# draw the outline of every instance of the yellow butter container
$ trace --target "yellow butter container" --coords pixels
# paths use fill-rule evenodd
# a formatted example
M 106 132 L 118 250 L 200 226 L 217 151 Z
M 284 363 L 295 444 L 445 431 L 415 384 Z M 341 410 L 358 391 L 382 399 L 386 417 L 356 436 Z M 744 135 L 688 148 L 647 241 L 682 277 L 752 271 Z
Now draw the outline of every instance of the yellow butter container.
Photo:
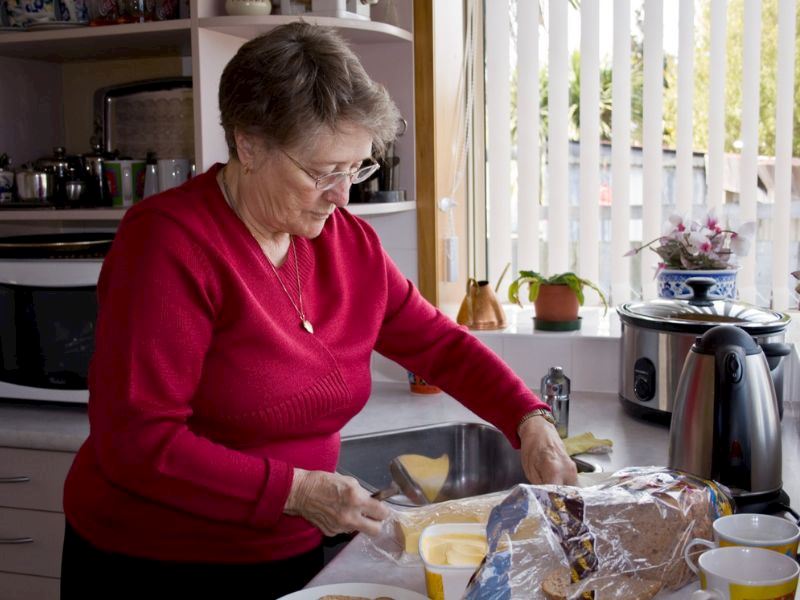
M 461 598 L 471 577 L 483 560 L 487 551 L 485 525 L 478 523 L 452 523 L 427 526 L 422 532 L 419 539 L 419 553 L 424 565 L 427 592 L 430 600 L 457 600 Z

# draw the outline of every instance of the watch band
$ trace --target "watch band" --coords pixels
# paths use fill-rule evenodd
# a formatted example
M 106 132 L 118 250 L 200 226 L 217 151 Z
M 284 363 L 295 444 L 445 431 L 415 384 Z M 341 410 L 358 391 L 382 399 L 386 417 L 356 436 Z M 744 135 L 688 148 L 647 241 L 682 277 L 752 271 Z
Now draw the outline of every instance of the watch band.
M 523 416 L 519 423 L 518 422 L 517 430 L 527 421 L 532 418 L 538 416 L 545 418 L 548 422 L 554 426 L 556 426 L 556 422 L 550 410 L 543 408 L 539 408 L 531 411 Z

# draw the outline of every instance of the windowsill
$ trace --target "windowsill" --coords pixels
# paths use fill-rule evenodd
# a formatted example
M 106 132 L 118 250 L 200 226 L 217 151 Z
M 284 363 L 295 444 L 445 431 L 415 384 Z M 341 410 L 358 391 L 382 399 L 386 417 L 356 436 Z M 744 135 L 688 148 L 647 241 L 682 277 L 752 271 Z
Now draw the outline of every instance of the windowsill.
M 572 379 L 572 389 L 578 391 L 617 393 L 619 389 L 621 330 L 619 316 L 613 307 L 604 315 L 602 307 L 581 307 L 580 314 L 582 321 L 582 329 L 574 332 L 553 332 L 533 331 L 532 307 L 521 308 L 511 305 L 504 305 L 508 326 L 500 331 L 471 330 L 473 334 L 507 363 L 531 389 L 538 389 L 542 377 L 548 366 L 561 365 Z M 785 381 L 792 382 L 790 390 L 800 390 L 800 355 L 798 351 L 800 336 L 800 311 L 790 311 L 792 320 L 786 331 L 786 341 L 795 343 L 795 351 L 784 373 Z M 407 381 L 407 373 L 403 367 L 374 352 L 372 370 L 374 381 Z M 459 306 L 444 306 L 441 311 L 454 319 Z M 797 396 L 793 391 L 788 397 Z
M 620 319 L 615 309 L 611 308 L 604 314 L 603 307 L 581 307 L 579 314 L 582 321 L 580 330 L 568 332 L 556 332 L 533 330 L 533 308 L 528 306 L 521 308 L 512 304 L 503 304 L 506 317 L 507 325 L 504 329 L 492 330 L 471 330 L 480 336 L 505 335 L 534 335 L 538 337 L 597 339 L 618 339 L 621 335 Z M 445 314 L 455 320 L 459 307 L 455 305 L 446 305 L 440 308 Z
M 471 330 L 480 337 L 496 335 L 515 335 L 545 337 L 549 337 L 562 339 L 571 337 L 585 339 L 619 339 L 621 335 L 621 326 L 619 317 L 614 307 L 610 307 L 605 315 L 602 307 L 591 306 L 587 307 L 581 307 L 579 314 L 582 320 L 581 330 L 571 332 L 553 332 L 533 330 L 533 308 L 528 306 L 523 308 L 510 304 L 503 304 L 508 325 L 503 329 L 487 331 L 483 330 Z M 800 310 L 789 310 L 788 313 L 792 319 L 786 330 L 786 341 L 798 345 L 800 341 Z M 446 305 L 441 308 L 442 312 L 454 319 L 459 307 L 455 305 Z

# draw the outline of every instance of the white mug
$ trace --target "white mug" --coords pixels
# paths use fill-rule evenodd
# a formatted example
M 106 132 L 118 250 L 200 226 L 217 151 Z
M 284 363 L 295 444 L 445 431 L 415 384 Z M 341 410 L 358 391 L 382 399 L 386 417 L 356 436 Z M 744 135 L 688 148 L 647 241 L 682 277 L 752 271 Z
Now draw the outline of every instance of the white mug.
M 800 573 L 800 565 L 793 559 L 785 555 L 761 548 L 740 546 L 732 547 L 714 548 L 703 553 L 695 566 L 686 547 L 684 557 L 691 570 L 699 575 L 701 589 L 692 593 L 691 600 L 733 600 L 741 598 L 757 598 L 761 600 L 790 600 L 794 598 Z
M 132 205 L 139 197 L 137 186 L 143 173 L 144 166 L 144 162 L 140 160 L 119 159 L 115 160 L 107 160 L 105 166 L 105 173 L 113 206 L 123 206 L 128 207 Z
M 720 547 L 741 546 L 758 547 L 784 554 L 792 558 L 797 558 L 798 543 L 800 539 L 800 527 L 794 522 L 784 518 L 770 515 L 742 513 L 719 517 L 713 523 L 714 542 L 698 538 L 692 539 L 687 546 L 687 552 L 690 547 L 696 545 L 705 546 L 709 548 Z
M 183 158 L 177 158 L 173 159 L 158 159 L 158 171 L 159 191 L 161 192 L 178 186 L 188 180 L 190 169 L 190 163 L 189 159 Z

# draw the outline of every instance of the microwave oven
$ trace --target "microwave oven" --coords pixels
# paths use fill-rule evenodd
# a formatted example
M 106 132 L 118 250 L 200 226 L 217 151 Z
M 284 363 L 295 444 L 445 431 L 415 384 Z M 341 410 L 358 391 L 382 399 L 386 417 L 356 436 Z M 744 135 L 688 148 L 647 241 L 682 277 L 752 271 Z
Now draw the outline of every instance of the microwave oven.
M 113 238 L 113 233 L 67 233 L 0 238 L 0 399 L 70 403 L 88 403 L 88 367 L 94 348 L 94 338 L 97 314 L 96 287 L 104 256 Z

